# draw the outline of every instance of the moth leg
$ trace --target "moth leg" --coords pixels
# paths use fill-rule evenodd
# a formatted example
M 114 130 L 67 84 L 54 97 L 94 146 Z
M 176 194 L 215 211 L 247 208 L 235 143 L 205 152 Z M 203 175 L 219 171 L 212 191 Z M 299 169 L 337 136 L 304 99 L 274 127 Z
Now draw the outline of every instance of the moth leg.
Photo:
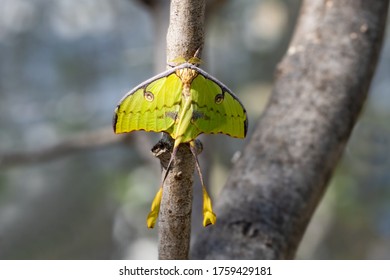
M 191 141 L 190 144 L 190 148 L 193 155 L 195 159 L 196 166 L 200 179 L 202 187 L 203 195 L 203 226 L 205 227 L 211 224 L 215 224 L 216 220 L 216 216 L 212 209 L 212 205 L 211 200 L 207 192 L 206 188 L 204 184 L 203 178 L 200 167 L 197 155 L 196 146 L 195 141 Z
M 177 152 L 179 144 L 180 144 L 180 140 L 176 139 L 174 145 L 170 160 L 167 167 L 166 171 L 163 177 L 158 191 L 154 198 L 151 206 L 151 210 L 148 215 L 147 218 L 147 224 L 148 228 L 153 228 L 157 220 L 161 203 L 162 195 L 162 190 L 164 183 L 171 168 Z

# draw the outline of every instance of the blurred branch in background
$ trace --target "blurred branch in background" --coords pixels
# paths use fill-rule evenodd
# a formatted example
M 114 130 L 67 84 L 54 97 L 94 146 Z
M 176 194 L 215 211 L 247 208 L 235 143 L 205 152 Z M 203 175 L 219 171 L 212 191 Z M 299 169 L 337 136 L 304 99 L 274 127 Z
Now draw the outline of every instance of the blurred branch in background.
M 50 146 L 30 151 L 8 152 L 0 153 L 0 168 L 5 168 L 24 165 L 40 163 L 56 159 L 76 153 L 85 152 L 121 143 L 125 145 L 132 143 L 145 161 L 151 162 L 151 153 L 145 154 L 143 147 L 148 140 L 140 135 L 115 135 L 113 132 L 111 127 L 88 132 L 82 132 L 76 135 L 64 139 L 58 143 Z

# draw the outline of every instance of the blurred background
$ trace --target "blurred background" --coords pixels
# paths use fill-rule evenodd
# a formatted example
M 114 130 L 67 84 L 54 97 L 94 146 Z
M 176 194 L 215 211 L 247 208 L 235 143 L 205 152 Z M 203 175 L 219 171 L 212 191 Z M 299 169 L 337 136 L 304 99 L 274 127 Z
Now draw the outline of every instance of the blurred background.
M 169 13 L 169 1 L 133 0 L 0 0 L 0 259 L 152 259 L 157 257 L 157 230 L 147 230 L 145 220 L 160 179 L 159 163 L 149 151 L 159 138 L 158 134 L 139 132 L 132 133 L 125 137 L 112 134 L 111 121 L 116 104 L 128 90 L 165 68 L 165 39 Z M 326 194 L 315 214 L 297 254 L 299 259 L 390 259 L 390 253 L 390 54 L 390 27 L 387 33 L 381 57 L 366 105 Z M 232 89 L 244 103 L 249 114 L 249 137 L 245 140 L 239 140 L 220 135 L 201 136 L 205 149 L 201 155 L 201 166 L 215 201 L 226 179 L 235 155 L 248 140 L 270 94 L 275 67 L 285 53 L 298 14 L 300 0 L 251 0 L 245 1 L 209 0 L 207 9 L 206 40 L 202 67 Z M 193 228 L 194 234 L 201 229 L 200 188 L 198 183 L 194 186 L 195 194 Z

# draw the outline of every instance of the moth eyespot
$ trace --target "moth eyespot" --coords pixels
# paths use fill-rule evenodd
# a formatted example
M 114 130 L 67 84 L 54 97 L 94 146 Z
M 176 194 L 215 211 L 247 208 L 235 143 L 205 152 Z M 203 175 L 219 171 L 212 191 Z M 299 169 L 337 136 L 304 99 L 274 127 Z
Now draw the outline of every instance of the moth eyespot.
M 224 99 L 224 95 L 222 94 L 217 94 L 215 97 L 215 102 L 216 104 L 220 104 L 222 103 Z
M 154 96 L 153 93 L 147 91 L 145 92 L 144 93 L 144 97 L 147 101 L 151 101 L 150 102 L 154 100 Z

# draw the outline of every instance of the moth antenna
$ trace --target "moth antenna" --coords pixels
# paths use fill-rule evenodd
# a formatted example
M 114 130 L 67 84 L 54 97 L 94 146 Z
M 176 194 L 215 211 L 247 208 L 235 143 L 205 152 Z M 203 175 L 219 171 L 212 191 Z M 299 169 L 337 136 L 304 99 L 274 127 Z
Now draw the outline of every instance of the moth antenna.
M 187 62 L 188 62 L 197 66 L 200 66 L 198 65 L 202 64 L 202 59 L 201 61 L 200 54 L 202 49 L 202 45 L 198 47 L 193 56 L 194 57 L 189 58 Z
M 202 43 L 196 50 L 193 56 L 193 58 L 196 58 L 200 60 L 200 55 L 203 45 Z

